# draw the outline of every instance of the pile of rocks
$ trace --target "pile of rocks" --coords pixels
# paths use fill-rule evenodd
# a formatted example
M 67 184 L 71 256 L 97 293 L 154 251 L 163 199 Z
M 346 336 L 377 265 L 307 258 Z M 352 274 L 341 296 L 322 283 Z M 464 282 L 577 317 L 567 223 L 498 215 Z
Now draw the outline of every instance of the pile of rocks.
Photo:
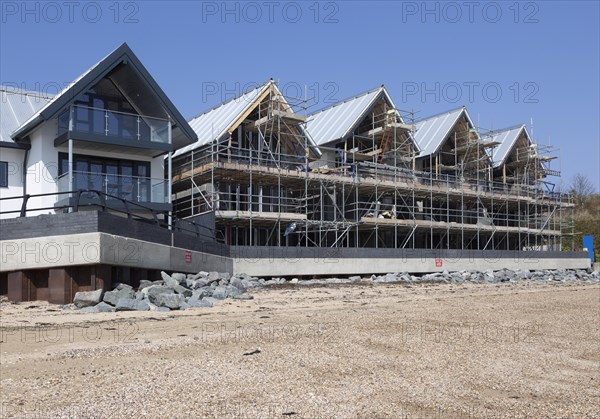
M 473 283 L 490 283 L 511 282 L 523 280 L 546 281 L 572 281 L 576 280 L 587 281 L 600 281 L 600 271 L 589 272 L 584 270 L 542 270 L 534 271 L 501 269 L 503 270 L 469 271 L 439 272 L 416 276 L 405 272 L 399 273 L 389 273 L 385 275 L 353 276 L 346 278 L 333 278 L 304 280 L 300 281 L 296 278 L 289 280 L 282 278 L 274 278 L 268 281 L 258 280 L 258 285 L 279 285 L 284 284 L 317 285 L 339 284 L 357 282 L 389 283 L 396 282 L 435 282 L 458 283 L 468 282 Z
M 200 308 L 211 307 L 219 300 L 230 298 L 245 300 L 254 298 L 245 291 L 259 285 L 256 278 L 252 278 L 245 274 L 241 274 L 231 277 L 229 273 L 207 272 L 200 272 L 194 275 L 190 274 L 176 273 L 170 275 L 161 271 L 162 280 L 152 281 L 142 280 L 136 292 L 130 285 L 119 283 L 112 291 L 104 292 L 100 290 L 76 293 L 73 304 L 83 312 L 144 311 L 152 310 L 157 311 L 184 310 L 190 308 Z
M 589 272 L 584 270 L 538 270 L 540 271 L 502 269 L 502 270 L 440 272 L 417 276 L 406 273 L 390 273 L 385 275 L 353 276 L 346 278 L 336 278 L 301 280 L 297 278 L 288 279 L 284 278 L 260 279 L 244 274 L 238 274 L 231 277 L 229 273 L 203 272 L 193 274 L 174 273 L 170 275 L 162 271 L 162 280 L 153 282 L 142 280 L 137 291 L 127 284 L 119 284 L 111 291 L 105 293 L 101 290 L 75 293 L 74 305 L 84 312 L 137 311 L 155 310 L 164 311 L 212 307 L 217 301 L 229 298 L 244 300 L 254 298 L 245 292 L 251 288 L 286 285 L 297 285 L 301 286 L 343 284 L 359 282 L 385 283 L 398 282 L 491 283 L 512 282 L 524 280 L 543 281 L 600 281 L 600 271 Z
M 588 272 L 584 270 L 567 270 L 563 269 L 557 270 L 539 270 L 535 271 L 502 269 L 497 271 L 492 270 L 480 271 L 465 271 L 434 273 L 424 275 L 420 277 L 411 276 L 411 280 L 458 283 L 468 282 L 475 283 L 493 283 L 510 282 L 526 280 L 541 281 L 573 281 L 577 280 L 586 281 L 600 281 L 600 272 Z

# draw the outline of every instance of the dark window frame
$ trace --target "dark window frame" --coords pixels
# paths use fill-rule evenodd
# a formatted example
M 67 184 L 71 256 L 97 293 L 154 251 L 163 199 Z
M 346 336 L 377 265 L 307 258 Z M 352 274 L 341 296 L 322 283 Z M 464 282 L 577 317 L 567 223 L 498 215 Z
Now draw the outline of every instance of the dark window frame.
M 129 159 L 121 159 L 81 154 L 73 154 L 74 163 L 80 161 L 87 161 L 88 167 L 92 163 L 102 162 L 102 174 L 106 174 L 106 170 L 107 164 L 114 165 L 115 163 L 118 167 L 118 175 L 122 175 L 121 167 L 131 164 L 133 168 L 133 172 L 132 176 L 146 177 L 150 178 L 151 168 L 151 162 Z M 68 164 L 68 153 L 60 152 L 59 155 L 59 176 L 61 176 L 67 172 L 66 167 L 63 167 L 63 162 Z M 146 172 L 149 175 L 140 175 L 140 167 L 144 167 Z
M 109 123 L 109 136 L 131 139 L 137 139 L 138 130 L 148 132 L 141 133 L 142 137 L 150 138 L 150 129 L 146 123 L 139 124 L 138 120 L 143 117 L 138 110 L 111 79 L 104 78 L 76 99 L 73 103 L 74 108 L 71 122 L 70 119 L 70 107 L 59 115 L 58 135 L 63 134 L 69 130 L 69 122 L 73 123 L 73 131 L 85 132 L 106 135 L 106 127 L 104 117 L 99 115 L 98 111 L 110 111 L 112 116 L 121 114 L 120 120 Z
M 106 191 L 110 195 L 114 195 L 132 201 L 137 201 L 137 196 L 142 196 L 141 202 L 151 202 L 151 162 L 128 159 L 119 159 L 80 154 L 73 154 L 74 172 L 83 171 L 77 168 L 77 164 L 87 165 L 87 169 L 83 172 L 96 173 L 91 170 L 91 165 L 101 166 L 101 171 L 98 173 L 104 176 L 115 176 L 115 181 L 112 191 Z M 59 177 L 68 172 L 68 154 L 60 151 L 59 156 Z M 87 180 L 87 185 L 74 185 L 78 189 L 94 189 L 93 182 L 98 180 L 91 176 Z M 137 177 L 142 178 L 139 191 L 135 182 L 130 182 L 125 179 L 127 177 Z M 108 167 L 117 169 L 115 173 L 106 171 Z
M 0 161 L 0 187 L 3 188 L 8 188 L 8 161 Z

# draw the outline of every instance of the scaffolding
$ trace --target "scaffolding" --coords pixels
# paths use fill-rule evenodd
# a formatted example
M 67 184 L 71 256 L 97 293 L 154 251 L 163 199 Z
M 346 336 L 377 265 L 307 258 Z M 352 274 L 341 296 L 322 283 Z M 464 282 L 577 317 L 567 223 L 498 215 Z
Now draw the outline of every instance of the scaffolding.
M 513 152 L 516 156 L 504 170 L 511 172 L 500 180 L 498 171 L 494 169 L 490 150 L 497 145 L 479 133 L 478 129 L 462 122 L 457 125 L 439 153 L 420 160 L 412 139 L 415 129 L 414 114 L 381 104 L 374 106 L 349 136 L 330 147 L 315 147 L 306 128 L 307 119 L 303 114 L 311 107 L 306 99 L 285 97 L 274 87 L 265 98 L 258 102 L 224 140 L 214 141 L 174 159 L 173 193 L 174 211 L 179 218 L 191 218 L 214 214 L 216 227 L 226 244 L 258 246 L 354 247 L 434 249 L 556 250 L 563 248 L 563 237 L 573 232 L 567 214 L 574 208 L 570 196 L 548 187 L 545 176 L 559 176 L 560 172 L 548 169 L 543 147 L 529 145 L 527 151 L 518 144 Z

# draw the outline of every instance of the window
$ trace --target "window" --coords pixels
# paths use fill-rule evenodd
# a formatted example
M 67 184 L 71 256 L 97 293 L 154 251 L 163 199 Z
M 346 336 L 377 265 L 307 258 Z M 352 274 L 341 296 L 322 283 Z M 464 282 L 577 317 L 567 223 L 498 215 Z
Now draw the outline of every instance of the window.
M 4 161 L 0 161 L 0 187 L 8 187 L 8 162 Z
M 89 189 L 102 191 L 108 195 L 116 196 L 130 201 L 151 202 L 150 162 L 119 159 L 113 159 L 82 155 L 73 155 L 74 181 L 73 189 Z M 60 152 L 59 157 L 60 164 L 59 169 L 59 176 L 68 173 L 68 155 Z
M 75 104 L 74 127 L 75 131 L 88 132 L 103 135 L 115 136 L 132 139 L 137 139 L 138 123 L 138 119 L 136 115 L 130 115 L 136 113 L 133 107 L 117 88 L 111 80 L 104 79 L 76 100 Z
M 68 109 L 58 116 L 58 134 L 59 136 L 66 133 L 68 131 L 69 127 L 69 116 L 70 110 Z

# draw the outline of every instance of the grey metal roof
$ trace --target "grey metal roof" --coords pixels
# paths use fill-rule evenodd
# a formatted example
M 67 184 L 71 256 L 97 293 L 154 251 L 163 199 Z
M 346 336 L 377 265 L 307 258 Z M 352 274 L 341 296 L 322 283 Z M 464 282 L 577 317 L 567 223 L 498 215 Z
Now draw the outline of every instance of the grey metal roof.
M 385 86 L 382 86 L 368 91 L 315 112 L 308 117 L 307 122 L 307 130 L 310 136 L 317 145 L 325 145 L 345 138 L 352 133 L 364 118 L 373 105 L 380 99 L 383 98 L 387 101 L 391 108 L 395 109 L 395 105 Z M 419 153 L 419 147 L 413 137 L 411 132 L 408 136 L 415 150 Z M 396 112 L 398 120 L 405 123 L 399 111 Z
M 5 86 L 0 86 L 0 141 L 7 143 L 15 144 L 11 136 L 19 127 L 50 102 L 52 98 L 51 95 L 17 89 Z
M 198 140 L 194 143 L 180 149 L 174 153 L 173 157 L 181 155 L 215 141 L 221 141 L 228 136 L 228 132 L 232 129 L 233 124 L 245 113 L 250 109 L 257 105 L 257 101 L 261 98 L 266 91 L 273 88 L 277 94 L 281 94 L 276 84 L 272 79 L 239 96 L 221 104 L 191 119 L 189 123 L 192 128 L 198 136 Z M 310 148 L 318 156 L 322 155 L 310 137 L 308 139 Z M 301 129 L 306 130 L 302 126 Z
M 177 156 L 198 148 L 211 142 L 212 141 L 221 141 L 236 120 L 251 107 L 255 105 L 255 101 L 275 82 L 269 81 L 239 96 L 221 104 L 191 119 L 189 124 L 198 137 L 197 141 L 176 151 L 173 156 Z
M 474 126 L 470 117 L 465 107 L 461 107 L 420 120 L 415 123 L 417 131 L 414 135 L 415 140 L 421 151 L 419 157 L 427 156 L 436 153 L 460 118 L 464 113 L 472 127 Z
M 317 146 L 327 144 L 337 140 L 342 139 L 349 135 L 375 102 L 384 94 L 393 108 L 393 103 L 383 86 L 377 88 L 340 102 L 311 114 L 307 120 L 306 129 Z
M 122 87 L 129 88 L 143 84 L 146 88 L 139 92 L 143 97 L 139 103 L 146 106 L 150 99 L 155 103 L 159 103 L 165 113 L 169 115 L 174 126 L 172 133 L 173 147 L 176 149 L 193 142 L 197 138 L 194 132 L 180 113 L 126 43 L 124 43 L 85 72 L 44 106 L 38 110 L 12 134 L 12 139 L 18 140 L 28 133 L 43 121 L 53 118 L 81 94 L 93 87 L 99 80 L 111 73 L 121 78 L 124 83 Z M 122 63 L 135 74 L 129 79 L 117 70 Z
M 104 57 L 98 62 L 91 67 L 70 83 L 62 90 L 59 92 L 49 101 L 42 107 L 35 112 L 25 121 L 20 125 L 18 130 L 15 130 L 14 135 L 17 136 L 22 133 L 25 133 L 36 126 L 38 122 L 39 123 L 43 121 L 42 114 L 43 112 L 47 112 L 48 108 L 62 97 L 66 95 L 64 94 L 72 88 L 72 87 L 86 76 L 103 61 L 110 55 L 114 52 L 114 51 Z
M 492 159 L 494 167 L 498 167 L 502 165 L 510 153 L 517 140 L 523 131 L 531 143 L 529 135 L 524 124 L 513 127 L 507 128 L 489 133 L 486 137 L 486 141 L 499 142 L 500 144 L 496 147 L 494 149 L 492 153 Z

